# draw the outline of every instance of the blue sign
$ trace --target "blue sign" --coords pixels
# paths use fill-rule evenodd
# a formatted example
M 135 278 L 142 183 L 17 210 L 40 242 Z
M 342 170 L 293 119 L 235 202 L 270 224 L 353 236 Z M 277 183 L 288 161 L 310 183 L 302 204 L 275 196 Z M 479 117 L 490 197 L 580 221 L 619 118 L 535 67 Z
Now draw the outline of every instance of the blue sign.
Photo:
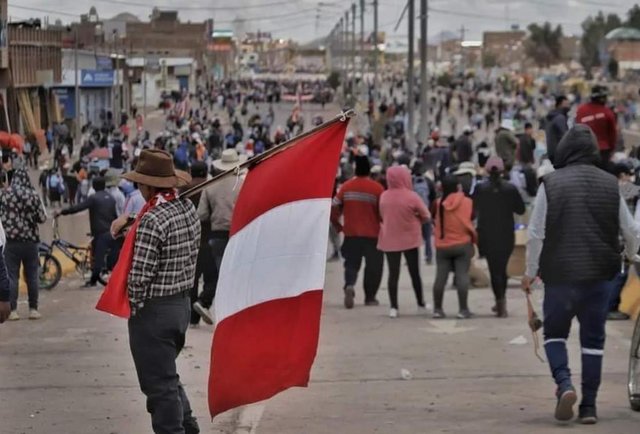
M 90 70 L 83 69 L 81 72 L 81 86 L 86 87 L 112 87 L 114 84 L 114 80 L 115 76 L 113 70 L 107 70 L 103 71 L 99 70 Z
M 110 57 L 104 56 L 97 56 L 96 59 L 96 63 L 97 69 L 101 71 L 105 71 L 113 69 L 112 59 Z
M 73 88 L 54 88 L 53 91 L 57 95 L 60 105 L 63 110 L 63 115 L 65 119 L 75 119 L 75 92 Z

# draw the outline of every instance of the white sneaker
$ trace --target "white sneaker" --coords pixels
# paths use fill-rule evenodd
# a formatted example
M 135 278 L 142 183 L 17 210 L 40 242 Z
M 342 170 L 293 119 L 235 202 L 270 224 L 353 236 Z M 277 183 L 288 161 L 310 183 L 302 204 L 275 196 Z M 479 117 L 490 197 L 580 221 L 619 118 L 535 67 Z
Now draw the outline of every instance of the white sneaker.
M 420 316 L 424 316 L 428 314 L 427 306 L 417 306 L 417 315 Z
M 398 316 L 398 310 L 393 308 L 391 308 L 389 313 L 389 317 L 392 318 L 397 318 Z
M 9 321 L 15 321 L 20 320 L 20 317 L 17 311 L 16 310 L 12 310 L 8 318 Z
M 30 309 L 29 317 L 29 320 L 38 320 L 42 318 L 42 315 L 35 309 Z
M 205 308 L 199 301 L 196 301 L 193 305 L 193 309 L 199 314 L 201 318 L 206 324 L 213 325 L 213 318 L 210 313 L 209 309 Z

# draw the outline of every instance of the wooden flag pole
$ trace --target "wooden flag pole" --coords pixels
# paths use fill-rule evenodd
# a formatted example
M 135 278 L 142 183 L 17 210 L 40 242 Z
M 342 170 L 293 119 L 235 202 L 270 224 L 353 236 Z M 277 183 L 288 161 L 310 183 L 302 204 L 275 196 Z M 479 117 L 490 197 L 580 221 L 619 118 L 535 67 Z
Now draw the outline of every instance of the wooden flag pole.
M 299 141 L 338 122 L 343 122 L 355 116 L 356 112 L 351 108 L 339 114 L 333 119 L 276 146 L 267 151 L 244 162 L 231 169 L 225 171 L 202 183 L 188 189 L 181 193 L 179 196 L 187 198 L 201 192 L 202 190 L 228 176 L 237 175 L 242 169 L 256 165 L 265 160 L 277 154 L 290 147 Z

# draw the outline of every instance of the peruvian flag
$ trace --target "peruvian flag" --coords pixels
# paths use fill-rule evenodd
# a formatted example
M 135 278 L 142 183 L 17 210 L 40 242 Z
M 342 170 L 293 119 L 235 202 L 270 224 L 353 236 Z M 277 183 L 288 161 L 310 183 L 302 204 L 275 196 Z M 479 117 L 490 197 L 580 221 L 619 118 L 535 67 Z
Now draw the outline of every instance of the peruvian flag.
M 332 191 L 341 150 L 348 122 L 337 121 L 299 140 L 281 152 L 257 164 L 247 175 L 235 207 L 230 233 L 230 239 L 222 262 L 215 303 L 216 328 L 213 340 L 209 384 L 209 406 L 212 417 L 233 408 L 267 399 L 282 391 L 295 386 L 306 387 L 317 350 L 325 273 Z

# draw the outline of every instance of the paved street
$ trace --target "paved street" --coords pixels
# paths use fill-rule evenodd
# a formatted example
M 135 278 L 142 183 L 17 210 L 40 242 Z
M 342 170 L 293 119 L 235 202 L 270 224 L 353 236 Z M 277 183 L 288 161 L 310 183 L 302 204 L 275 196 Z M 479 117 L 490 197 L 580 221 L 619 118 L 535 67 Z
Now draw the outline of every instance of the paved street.
M 600 405 L 601 425 L 587 429 L 577 426 L 557 427 L 552 419 L 554 388 L 545 365 L 534 358 L 531 345 L 509 345 L 510 341 L 522 335 L 530 342 L 525 319 L 525 304 L 519 290 L 510 291 L 511 318 L 499 321 L 488 316 L 493 298 L 489 290 L 473 290 L 469 301 L 478 318 L 467 321 L 435 320 L 417 315 L 406 272 L 401 282 L 400 319 L 387 318 L 388 303 L 384 286 L 379 296 L 383 306 L 345 310 L 341 305 L 341 265 L 329 264 L 320 345 L 309 388 L 288 391 L 263 404 L 224 414 L 210 423 L 207 410 L 206 391 L 212 327 L 206 326 L 188 331 L 188 346 L 179 359 L 179 369 L 204 433 L 438 433 L 556 433 L 577 432 L 604 433 L 637 433 L 640 416 L 627 409 L 625 382 L 631 322 L 610 324 Z M 125 322 L 93 310 L 99 291 L 79 289 L 81 281 L 71 278 L 52 292 L 42 294 L 42 322 L 22 321 L 0 325 L 0 373 L 0 417 L 2 434 L 88 434 L 138 434 L 150 432 L 150 424 L 129 351 Z M 444 306 L 451 316 L 456 312 L 456 293 L 448 290 Z M 574 335 L 569 348 L 574 367 L 578 367 L 579 345 Z M 431 266 L 422 269 L 428 295 L 435 272 Z

